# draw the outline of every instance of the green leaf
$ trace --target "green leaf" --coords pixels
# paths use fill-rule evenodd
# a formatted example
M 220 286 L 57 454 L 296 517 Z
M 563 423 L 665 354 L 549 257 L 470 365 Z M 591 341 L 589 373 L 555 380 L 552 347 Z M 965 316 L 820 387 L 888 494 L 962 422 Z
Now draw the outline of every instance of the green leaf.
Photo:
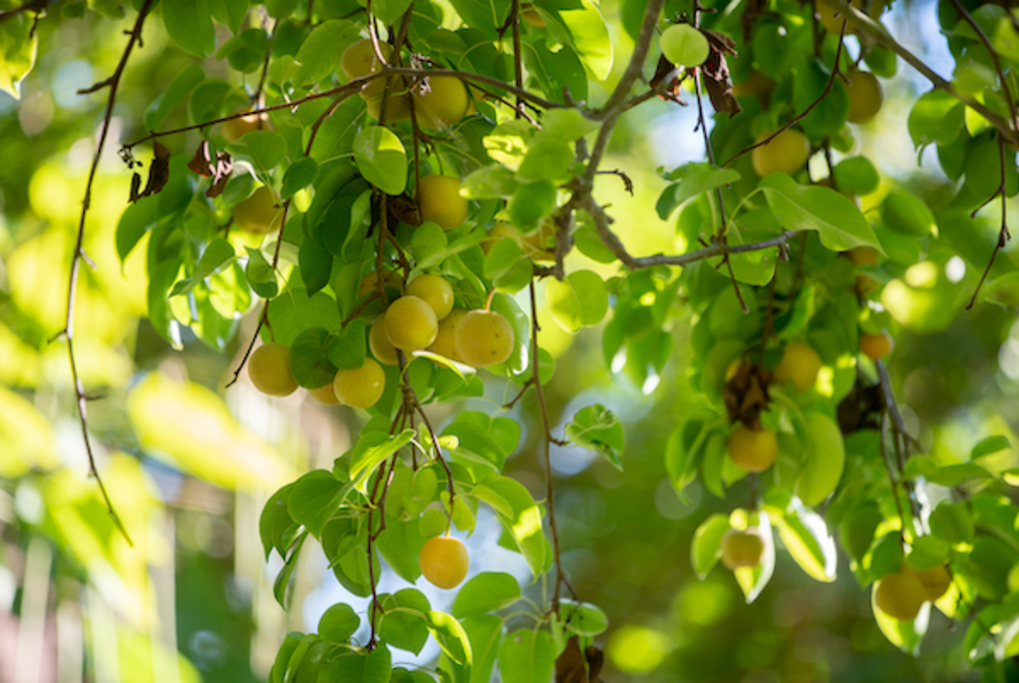
M 728 516 L 717 512 L 700 524 L 694 533 L 691 550 L 691 561 L 695 572 L 701 580 L 705 578 L 721 557 L 720 547 L 722 538 L 730 528 Z
M 258 28 L 251 28 L 228 40 L 220 47 L 216 54 L 217 59 L 226 59 L 232 68 L 243 73 L 249 74 L 257 71 L 263 66 L 265 53 L 268 48 L 268 36 L 265 30 Z
M 305 239 L 300 245 L 298 259 L 301 275 L 309 295 L 313 295 L 321 290 L 328 284 L 334 260 L 333 256 L 328 250 L 317 244 L 311 239 Z
M 288 168 L 284 177 L 282 189 L 280 195 L 281 199 L 286 199 L 292 196 L 299 190 L 313 183 L 317 177 L 318 171 L 318 165 L 316 161 L 309 157 L 302 157 Z
M 414 520 L 407 522 L 392 520 L 387 521 L 386 528 L 376 541 L 376 546 L 382 558 L 399 577 L 413 584 L 421 574 L 418 558 L 427 540 L 420 533 L 418 521 Z
M 338 369 L 351 370 L 357 369 L 364 365 L 367 353 L 365 338 L 366 321 L 359 318 L 352 321 L 338 331 L 331 335 L 327 348 L 327 354 L 330 360 Z
M 584 408 L 577 412 L 571 422 L 566 425 L 565 430 L 566 438 L 575 445 L 595 451 L 604 456 L 618 470 L 622 470 L 622 454 L 625 447 L 625 433 L 622 425 L 613 413 L 600 404 L 596 404 Z
M 457 677 L 457 681 L 463 680 L 469 683 L 490 683 L 495 663 L 504 635 L 502 618 L 492 615 L 470 616 L 461 622 L 470 642 L 472 654 L 472 664 L 468 673 L 462 667 L 458 667 L 459 671 L 467 674 L 463 679 Z
M 433 610 L 428 613 L 427 618 L 428 629 L 432 636 L 437 642 L 444 653 L 452 660 L 460 665 L 469 667 L 472 663 L 472 653 L 470 641 L 461 624 L 452 615 L 442 612 Z
M 772 174 L 761 180 L 759 187 L 763 189 L 770 207 L 784 228 L 794 230 L 813 230 L 818 231 L 822 245 L 834 251 L 844 251 L 860 246 L 871 246 L 881 250 L 881 246 L 869 224 L 852 201 L 832 189 L 819 186 L 801 186 L 786 174 Z
M 680 179 L 680 182 L 668 186 L 662 193 L 657 203 L 656 208 L 659 215 L 663 220 L 667 220 L 674 210 L 684 204 L 689 200 L 697 196 L 728 184 L 737 182 L 741 177 L 738 172 L 730 168 L 719 169 L 708 164 L 692 162 L 677 168 L 669 174 L 669 179 Z
M 591 0 L 581 0 L 580 7 L 575 4 L 568 5 L 569 9 L 559 9 L 558 15 L 566 25 L 574 46 L 582 61 L 597 80 L 605 80 L 611 72 L 614 59 L 613 48 L 607 25 L 596 4 Z M 575 98 L 579 95 L 573 92 Z
M 545 138 L 551 138 L 560 140 L 571 141 L 591 133 L 599 128 L 598 122 L 586 117 L 578 110 L 574 108 L 551 109 L 542 116 L 542 129 L 535 135 L 536 139 Z
M 189 97 L 194 90 L 205 78 L 205 73 L 201 66 L 192 63 L 178 73 L 164 92 L 159 95 L 147 108 L 143 117 L 144 127 L 150 130 L 157 130 L 174 110 Z
M 293 487 L 287 500 L 288 510 L 294 521 L 305 526 L 316 537 L 320 535 L 325 524 L 339 508 L 343 501 L 351 492 L 351 485 L 339 481 L 327 470 L 312 470 L 293 483 Z
M 849 98 L 847 90 L 837 79 L 830 91 L 800 122 L 805 133 L 814 140 L 837 134 L 844 126 L 849 113 Z M 830 71 L 818 58 L 797 65 L 794 76 L 793 103 L 796 111 L 804 111 L 818 100 L 829 80 Z
M 394 26 L 411 5 L 412 0 L 374 0 L 371 6 L 372 14 L 380 19 L 385 24 Z
M 284 486 L 271 495 L 264 507 L 260 516 L 259 526 L 260 536 L 265 554 L 267 560 L 273 548 L 277 550 L 281 557 L 285 556 L 288 544 L 284 540 L 297 525 L 291 517 L 288 506 L 288 499 L 294 484 L 292 483 Z
M 992 303 L 1002 307 L 1011 309 L 1019 307 L 1019 272 L 1010 272 L 999 277 L 988 280 L 981 289 L 978 297 L 980 302 Z
M 296 381 L 303 387 L 310 389 L 320 388 L 333 381 L 337 371 L 336 366 L 329 360 L 328 353 L 330 338 L 328 331 L 322 328 L 309 328 L 302 331 L 294 340 L 291 345 L 290 356 L 291 371 Z
M 509 634 L 502 642 L 499 652 L 499 669 L 503 683 L 533 683 L 550 680 L 554 672 L 554 664 L 556 648 L 548 631 L 533 631 L 526 628 Z
M 933 214 L 924 202 L 920 198 L 909 192 L 902 190 L 892 190 L 882 201 L 880 207 L 881 216 L 886 226 L 891 229 L 908 236 L 918 238 L 928 236 L 935 223 Z
M 517 179 L 525 183 L 529 183 L 542 180 L 561 182 L 569 178 L 569 171 L 574 159 L 573 151 L 565 141 L 544 137 L 532 142 L 517 172 Z
M 524 556 L 535 578 L 541 574 L 545 561 L 546 544 L 542 528 L 541 512 L 526 488 L 515 480 L 508 477 L 495 475 L 481 480 L 474 488 L 473 493 L 476 498 L 492 506 L 503 526 L 513 539 L 518 549 Z
M 294 288 L 273 299 L 270 303 L 268 312 L 269 320 L 276 342 L 289 346 L 302 330 L 308 327 L 319 326 L 328 329 L 339 328 L 341 320 L 336 303 L 333 298 L 320 291 L 309 297 L 306 288 Z
M 362 651 L 349 651 L 333 660 L 328 669 L 330 681 L 341 681 L 345 683 L 386 683 L 390 680 L 392 668 L 391 654 L 385 645 L 380 645 L 370 652 Z
M 215 48 L 216 42 L 211 10 L 208 0 L 175 0 L 163 4 L 162 10 L 164 24 L 168 34 L 184 51 L 196 57 L 203 58 L 210 56 Z
M 943 90 L 933 89 L 920 97 L 913 106 L 908 119 L 908 130 L 914 144 L 917 148 L 933 143 L 947 145 L 955 140 L 963 129 L 965 107 L 958 99 Z
M 1000 435 L 995 435 L 984 438 L 973 447 L 970 456 L 970 460 L 973 460 L 1002 451 L 1011 449 L 1011 444 L 1007 436 Z
M 592 271 L 582 270 L 570 273 L 562 282 L 551 278 L 545 282 L 545 297 L 551 314 L 556 323 L 565 331 L 575 335 L 582 327 L 595 325 L 601 322 L 608 310 L 608 295 L 601 277 Z
M 287 148 L 285 139 L 278 133 L 266 130 L 256 130 L 229 144 L 226 149 L 237 158 L 248 159 L 260 173 L 266 174 L 282 161 L 286 153 Z
M 498 572 L 482 572 L 471 579 L 460 588 L 454 601 L 452 611 L 454 616 L 460 619 L 500 610 L 513 604 L 519 600 L 521 596 L 520 586 L 515 578 L 509 574 Z
M 557 188 L 556 184 L 546 179 L 520 186 L 510 201 L 507 208 L 511 223 L 524 233 L 529 233 L 538 229 L 546 216 L 554 209 L 556 204 Z
M 299 4 L 300 0 L 265 0 L 265 6 L 270 16 L 276 19 L 285 19 L 295 11 Z
M 368 182 L 390 195 L 400 195 L 406 187 L 407 173 L 407 162 L 405 149 L 399 138 L 388 128 L 377 126 L 367 126 L 355 137 L 353 148 L 356 163 L 361 173 Z
M 362 493 L 367 493 L 367 482 L 370 476 L 381 463 L 409 443 L 416 433 L 411 429 L 406 429 L 396 435 L 390 435 L 383 432 L 372 432 L 362 436 L 350 454 L 350 476 L 356 487 Z
M 906 558 L 906 564 L 912 569 L 918 571 L 927 571 L 944 565 L 949 561 L 950 547 L 949 543 L 942 539 L 931 535 L 925 535 L 916 538 L 909 554 Z
M 328 608 L 320 619 L 318 626 L 318 634 L 326 641 L 336 643 L 347 643 L 352 635 L 356 632 L 360 624 L 360 619 L 351 607 L 344 603 L 338 603 Z
M 796 481 L 795 492 L 806 505 L 813 506 L 820 504 L 835 490 L 842 476 L 845 463 L 845 452 L 841 432 L 837 424 L 829 417 L 820 413 L 809 413 L 804 416 L 804 429 L 807 439 L 807 448 L 804 457 L 804 464 Z
M 203 252 L 193 277 L 178 282 L 169 295 L 176 296 L 188 293 L 198 284 L 218 270 L 235 256 L 234 247 L 224 239 L 218 238 L 210 243 Z
M 456 452 L 468 451 L 480 457 L 484 463 L 491 465 L 497 472 L 501 471 L 505 461 L 517 448 L 520 437 L 520 426 L 514 420 L 504 417 L 492 417 L 479 411 L 461 411 L 456 417 L 442 432 L 442 436 L 455 436 L 458 441 Z
M 394 647 L 419 654 L 426 643 L 429 635 L 426 615 L 432 610 L 428 600 L 418 589 L 408 588 L 381 598 L 383 613 L 379 627 L 379 634 L 388 643 Z
M 830 535 L 823 519 L 820 515 L 802 508 L 794 503 L 793 507 L 784 511 L 777 511 L 772 515 L 779 535 L 793 559 L 810 576 L 819 582 L 830 583 L 836 579 L 837 559 L 834 541 Z
M 38 32 L 34 31 L 34 21 L 28 12 L 8 17 L 0 23 L 0 91 L 6 92 L 16 99 L 20 99 L 20 84 L 34 66 L 38 49 Z
M 518 292 L 530 283 L 534 271 L 533 264 L 522 248 L 514 239 L 500 239 L 492 247 L 485 258 L 483 274 L 486 278 L 491 280 L 498 291 L 510 294 Z
M 592 637 L 600 634 L 607 630 L 609 623 L 608 618 L 602 609 L 591 603 L 578 602 L 568 599 L 563 599 L 560 615 L 565 629 L 570 633 L 575 635 Z
M 160 195 L 143 198 L 128 206 L 121 216 L 116 233 L 116 245 L 118 256 L 123 263 L 146 233 L 157 225 L 163 215 L 160 209 L 159 199 Z
M 836 165 L 834 171 L 834 176 L 838 191 L 848 195 L 866 195 L 877 190 L 880 180 L 878 173 L 873 164 L 864 156 L 855 156 L 843 160 Z
M 210 5 L 213 16 L 216 20 L 227 26 L 232 32 L 236 34 L 243 22 L 247 13 L 249 6 L 249 0 L 210 0 Z
M 340 61 L 343 51 L 359 38 L 359 26 L 347 20 L 329 19 L 315 27 L 301 45 L 294 59 L 300 65 L 292 78 L 293 84 L 298 87 L 311 83 L 316 83 L 323 80 L 335 72 L 339 72 Z
M 746 604 L 753 603 L 769 582 L 774 572 L 775 562 L 775 553 L 772 528 L 769 515 L 765 511 L 761 511 L 756 514 L 756 522 L 765 541 L 765 552 L 759 564 L 752 567 L 739 567 L 734 570 L 733 574 L 745 597 Z M 751 524 L 755 521 L 752 515 Z
M 278 286 L 275 274 L 270 264 L 260 250 L 246 247 L 248 262 L 245 268 L 245 276 L 252 289 L 258 296 L 268 299 L 275 297 L 278 292 Z
M 929 521 L 932 534 L 952 544 L 972 543 L 974 539 L 975 529 L 973 521 L 965 506 L 960 503 L 953 503 L 943 500 L 931 514 Z

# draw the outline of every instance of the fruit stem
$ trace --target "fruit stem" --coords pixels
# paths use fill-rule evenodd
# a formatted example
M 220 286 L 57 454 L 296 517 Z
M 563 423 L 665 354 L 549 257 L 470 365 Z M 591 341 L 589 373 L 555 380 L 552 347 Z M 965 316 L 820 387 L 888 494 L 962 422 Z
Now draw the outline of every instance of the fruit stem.
M 491 308 L 491 305 L 494 295 L 496 292 L 495 288 L 491 289 L 487 295 L 486 302 L 484 308 L 485 312 L 489 312 Z

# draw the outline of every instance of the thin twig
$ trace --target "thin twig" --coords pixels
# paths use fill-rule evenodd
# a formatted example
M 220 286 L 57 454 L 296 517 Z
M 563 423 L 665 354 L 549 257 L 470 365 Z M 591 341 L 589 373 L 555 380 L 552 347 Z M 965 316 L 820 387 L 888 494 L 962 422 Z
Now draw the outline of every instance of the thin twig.
M 44 12 L 50 0 L 31 0 L 23 5 L 18 7 L 6 10 L 0 10 L 0 22 L 10 19 L 21 13 L 31 11 L 39 13 Z
M 885 465 L 897 511 L 900 518 L 900 528 L 899 533 L 900 547 L 905 556 L 906 551 L 906 542 L 905 538 L 906 520 L 898 493 L 898 487 L 899 483 L 895 477 L 893 465 L 887 451 L 884 441 L 885 419 L 888 411 L 882 413 L 881 421 L 879 431 L 879 446 L 881 455 Z
M 258 85 L 254 93 L 251 97 L 251 101 L 256 104 L 260 102 L 262 97 L 264 87 L 266 80 L 271 55 L 276 35 L 276 30 L 278 26 L 278 21 L 274 23 L 268 38 L 266 50 Z M 261 121 L 260 117 L 257 121 Z
M 998 252 L 1005 247 L 1011 236 L 1007 224 L 1006 166 L 1004 145 L 1004 141 L 999 134 L 998 139 L 1000 170 L 1000 184 L 996 191 L 986 203 L 973 212 L 972 216 L 998 195 L 1001 199 L 1001 224 L 996 244 L 988 263 L 968 304 L 966 310 L 972 309 L 996 259 Z
M 511 22 L 512 30 L 515 86 L 519 89 L 523 90 L 523 79 L 522 56 L 520 33 L 520 0 L 512 0 L 511 14 L 509 20 Z M 515 108 L 516 118 L 521 118 L 524 114 L 523 101 L 518 95 Z

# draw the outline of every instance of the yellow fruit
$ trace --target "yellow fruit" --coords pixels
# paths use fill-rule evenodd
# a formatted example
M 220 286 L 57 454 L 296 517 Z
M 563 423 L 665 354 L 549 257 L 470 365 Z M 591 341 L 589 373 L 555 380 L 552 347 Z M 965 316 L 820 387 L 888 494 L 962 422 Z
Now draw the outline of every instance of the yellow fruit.
M 461 182 L 459 178 L 448 176 L 432 174 L 421 177 L 417 189 L 417 199 L 422 222 L 432 221 L 438 224 L 445 230 L 451 230 L 460 226 L 468 214 L 468 200 L 460 195 L 459 191 Z
M 514 341 L 514 331 L 508 320 L 501 314 L 495 311 L 475 310 L 464 315 L 455 329 L 455 344 L 457 351 L 465 363 L 475 367 L 482 367 L 507 361 L 512 352 Z
M 371 271 L 364 276 L 358 288 L 358 298 L 369 295 L 377 289 L 378 271 Z M 384 286 L 402 292 L 402 281 L 397 273 L 385 269 L 383 277 Z
M 510 239 L 520 244 L 520 238 L 519 231 L 510 224 L 502 222 L 495 222 L 488 231 L 486 237 L 478 244 L 486 255 L 487 255 L 496 243 L 504 239 Z
M 337 405 L 341 403 L 336 395 L 333 381 L 321 387 L 308 390 L 309 395 L 322 405 Z
M 891 337 L 886 333 L 883 332 L 879 334 L 862 334 L 860 338 L 860 350 L 867 356 L 873 360 L 876 361 L 889 355 L 894 347 L 894 343 Z
M 797 391 L 802 393 L 813 387 L 822 364 L 821 359 L 813 348 L 803 343 L 796 342 L 788 344 L 785 348 L 782 359 L 773 372 L 774 379 L 780 383 L 792 381 Z
M 389 365 L 396 365 L 398 361 L 396 351 L 386 335 L 385 326 L 385 312 L 376 317 L 372 325 L 369 336 L 369 347 L 371 352 L 375 359 L 384 364 Z
M 470 100 L 466 85 L 458 78 L 451 76 L 432 76 L 428 77 L 429 92 L 422 94 L 417 90 L 413 91 L 415 115 L 419 124 L 426 128 L 435 130 L 444 129 L 460 121 L 468 112 Z
M 423 299 L 433 310 L 438 320 L 441 321 L 448 316 L 454 305 L 454 293 L 452 287 L 446 279 L 438 275 L 430 274 L 424 274 L 414 279 L 408 284 L 406 293 Z
M 377 56 L 370 39 L 363 39 L 349 46 L 341 56 L 341 68 L 348 81 L 375 73 L 382 69 L 382 65 Z M 360 94 L 363 98 L 367 99 L 381 95 L 385 86 L 385 78 L 377 78 L 366 85 Z M 392 55 L 392 46 L 386 43 L 379 43 L 381 55 L 389 62 Z
M 848 91 L 850 108 L 848 117 L 848 121 L 854 123 L 866 123 L 873 119 L 881 108 L 883 101 L 883 91 L 880 83 L 874 74 L 857 70 L 850 75 L 850 83 L 846 86 Z
M 821 23 L 828 32 L 836 36 L 840 34 L 845 17 L 840 12 L 838 9 L 823 0 L 816 0 L 815 5 L 815 10 Z M 846 34 L 852 33 L 854 25 L 851 20 L 846 22 Z M 850 4 L 859 9 L 861 6 L 861 0 L 851 0 Z
M 728 454 L 734 464 L 750 472 L 761 472 L 767 470 L 774 463 L 777 456 L 778 446 L 776 435 L 772 431 L 763 428 L 754 430 L 740 424 L 732 433 L 728 440 Z
M 386 311 L 385 328 L 387 338 L 394 347 L 409 352 L 427 348 L 435 340 L 438 330 L 438 320 L 433 309 L 422 298 L 415 296 L 404 296 L 393 302 Z
M 943 596 L 951 585 L 952 579 L 947 567 L 943 565 L 928 570 L 918 571 L 910 569 L 908 571 L 916 576 L 919 580 L 923 588 L 925 598 L 927 601 L 934 602 Z
M 465 309 L 455 307 L 449 314 L 439 322 L 437 337 L 427 350 L 449 359 L 459 362 L 465 362 L 456 349 L 455 338 L 455 330 L 461 319 L 469 312 Z
M 731 570 L 741 567 L 753 567 L 759 565 L 763 557 L 766 545 L 764 537 L 759 527 L 751 527 L 744 531 L 740 531 L 732 529 L 726 532 L 721 541 L 721 558 L 724 565 Z
M 282 209 L 277 206 L 277 200 L 269 188 L 261 185 L 251 196 L 235 205 L 232 210 L 233 223 L 237 228 L 250 233 L 263 235 L 281 228 L 282 214 Z
M 875 585 L 875 604 L 884 613 L 900 621 L 909 622 L 914 620 L 926 598 L 923 586 L 919 578 L 915 574 L 908 572 L 896 572 L 885 576 Z
M 364 363 L 360 368 L 353 370 L 339 370 L 334 379 L 333 386 L 336 396 L 340 403 L 354 407 L 366 409 L 374 405 L 379 399 L 384 391 L 386 382 L 384 371 L 379 363 L 371 358 L 366 358 Z
M 282 397 L 293 393 L 298 387 L 297 381 L 293 378 L 290 367 L 290 349 L 282 344 L 274 343 L 267 343 L 256 349 L 251 355 L 248 362 L 248 374 L 254 386 L 260 391 L 268 395 Z
M 426 542 L 420 554 L 419 563 L 421 571 L 425 578 L 434 585 L 445 590 L 454 588 L 462 582 L 466 575 L 469 567 L 469 558 L 466 548 L 460 540 L 449 536 L 438 536 L 430 539 Z
M 808 138 L 801 132 L 786 128 L 768 143 L 752 150 L 752 162 L 755 172 L 762 178 L 772 173 L 778 172 L 793 174 L 804 167 L 810 155 L 810 144 Z M 756 143 L 768 138 L 773 133 L 767 133 L 758 137 Z
M 390 123 L 396 123 L 411 119 L 410 94 L 398 93 L 397 81 L 394 81 L 387 104 L 385 122 Z M 382 94 L 366 97 L 367 112 L 373 118 L 379 121 L 381 114 Z M 384 82 L 380 78 L 378 82 Z M 403 89 L 402 84 L 399 89 Z
M 258 130 L 271 130 L 267 115 L 253 113 L 242 117 L 228 120 L 223 122 L 222 127 L 222 135 L 228 142 L 232 142 L 249 133 Z M 232 113 L 235 114 L 241 113 L 239 110 Z
M 524 251 L 532 261 L 555 261 L 555 238 L 557 229 L 553 220 L 545 220 L 540 229 L 536 232 L 521 236 L 520 241 Z
M 858 247 L 845 253 L 856 267 L 878 265 L 880 253 L 874 247 Z

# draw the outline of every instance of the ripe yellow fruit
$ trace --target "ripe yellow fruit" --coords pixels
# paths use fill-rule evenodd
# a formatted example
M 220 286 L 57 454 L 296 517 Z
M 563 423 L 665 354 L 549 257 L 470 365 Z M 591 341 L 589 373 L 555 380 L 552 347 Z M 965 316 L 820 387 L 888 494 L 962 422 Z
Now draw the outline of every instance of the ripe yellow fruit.
M 262 235 L 272 232 L 280 228 L 282 223 L 282 209 L 278 207 L 276 198 L 269 188 L 261 185 L 251 196 L 235 205 L 232 210 L 233 223 L 237 228 L 250 233 Z
M 406 352 L 428 348 L 435 339 L 438 331 L 438 320 L 433 309 L 426 301 L 416 296 L 404 296 L 393 302 L 386 311 L 385 324 L 386 337 L 393 346 Z
M 432 174 L 421 177 L 417 189 L 417 199 L 422 222 L 432 221 L 438 224 L 445 230 L 451 230 L 460 226 L 468 214 L 468 200 L 459 194 L 461 182 L 459 178 L 448 176 Z
M 432 274 L 424 274 L 414 279 L 408 284 L 406 293 L 423 299 L 433 310 L 438 320 L 441 321 L 449 315 L 453 307 L 455 297 L 452 287 L 446 279 L 438 275 Z
M 934 602 L 943 596 L 951 585 L 952 579 L 947 567 L 943 565 L 927 570 L 918 571 L 910 569 L 908 571 L 916 576 L 923 588 L 925 598 L 927 601 Z
M 336 374 L 333 383 L 335 394 L 340 403 L 354 407 L 366 409 L 374 405 L 379 399 L 384 391 L 386 382 L 384 371 L 379 363 L 371 358 L 366 358 L 361 367 L 353 370 L 339 370 Z
M 896 572 L 885 576 L 875 585 L 875 603 L 882 612 L 900 621 L 908 622 L 914 620 L 926 599 L 923 586 L 919 578 L 911 572 Z
M 228 120 L 223 122 L 222 127 L 222 135 L 228 142 L 232 142 L 249 133 L 258 130 L 271 130 L 268 118 L 265 114 L 252 113 L 242 117 Z M 231 114 L 234 115 L 242 112 L 238 110 Z
M 836 36 L 840 34 L 845 17 L 841 14 L 837 8 L 829 4 L 823 0 L 816 0 L 815 5 L 815 10 L 821 23 L 828 32 Z M 846 34 L 851 33 L 854 25 L 851 20 L 846 23 Z M 859 9 L 861 6 L 861 0 L 851 0 L 850 4 Z
M 349 81 L 378 72 L 382 69 L 382 64 L 379 60 L 370 39 L 363 39 L 348 46 L 341 57 L 341 69 Z M 363 98 L 367 99 L 381 95 L 385 86 L 385 77 L 380 77 L 367 84 L 360 94 Z M 392 55 L 392 46 L 386 43 L 379 43 L 381 55 L 389 62 Z
M 386 123 L 396 123 L 410 119 L 411 114 L 410 95 L 404 92 L 397 92 L 403 89 L 402 85 L 398 87 L 395 80 L 387 103 L 385 119 Z M 379 120 L 381 116 L 381 106 L 383 94 L 366 97 L 367 112 L 372 118 Z M 382 78 L 376 82 L 383 82 Z
M 806 344 L 798 342 L 788 344 L 785 348 L 782 359 L 773 372 L 774 379 L 781 384 L 792 380 L 797 392 L 803 392 L 813 387 L 822 364 L 821 359 L 813 348 Z
M 369 295 L 376 290 L 378 279 L 378 271 L 371 271 L 364 276 L 359 285 L 358 290 L 358 298 Z M 384 287 L 394 289 L 402 293 L 402 281 L 400 277 L 396 272 L 389 270 L 385 270 L 383 277 Z
M 325 405 L 339 405 L 340 401 L 336 395 L 333 381 L 319 388 L 308 390 L 309 395 L 319 403 Z
M 894 347 L 894 343 L 891 337 L 886 333 L 883 332 L 879 334 L 862 334 L 860 338 L 860 350 L 867 356 L 873 360 L 876 361 L 889 355 Z
M 466 548 L 460 540 L 450 536 L 437 536 L 428 540 L 422 549 L 419 560 L 420 569 L 425 578 L 434 585 L 445 590 L 454 588 L 462 582 L 466 575 L 469 567 L 469 558 Z
M 848 121 L 854 123 L 866 123 L 873 119 L 881 108 L 883 101 L 883 91 L 880 83 L 875 75 L 869 72 L 857 71 L 851 74 L 850 83 L 846 86 L 849 96 L 849 110 Z
M 414 101 L 414 112 L 419 125 L 429 129 L 438 130 L 447 128 L 463 119 L 469 110 L 470 99 L 466 85 L 458 78 L 451 76 L 430 76 L 428 79 L 429 91 L 421 95 L 416 89 L 413 93 Z
M 383 364 L 390 365 L 396 365 L 398 361 L 396 350 L 387 337 L 385 327 L 385 313 L 382 313 L 377 316 L 372 325 L 369 336 L 369 347 L 372 354 L 377 361 Z
M 776 460 L 778 449 L 778 443 L 775 433 L 765 428 L 757 429 L 749 429 L 741 423 L 732 433 L 728 440 L 728 454 L 734 464 L 750 472 L 761 472 L 767 470 Z
M 753 567 L 759 565 L 763 557 L 766 546 L 764 537 L 759 527 L 751 527 L 744 531 L 732 529 L 726 532 L 721 541 L 721 558 L 724 565 L 731 570 L 741 567 Z
M 282 344 L 274 343 L 268 343 L 262 345 L 253 352 L 248 362 L 248 374 L 254 386 L 261 392 L 271 396 L 283 397 L 291 394 L 297 389 L 298 385 L 291 372 L 290 365 L 290 349 Z
M 463 317 L 468 314 L 468 310 L 460 308 L 454 308 L 449 314 L 439 322 L 437 337 L 427 350 L 449 359 L 459 362 L 465 362 L 456 349 L 455 336 L 456 328 Z
M 511 355 L 514 342 L 514 331 L 508 320 L 501 314 L 495 311 L 475 310 L 464 315 L 455 329 L 455 344 L 457 351 L 465 363 L 475 367 L 482 367 L 506 361 Z
M 810 144 L 808 138 L 801 132 L 786 128 L 768 143 L 752 150 L 752 162 L 755 172 L 762 178 L 772 173 L 780 172 L 792 174 L 804 167 L 810 155 Z M 768 138 L 772 133 L 768 132 L 758 137 L 756 143 Z

